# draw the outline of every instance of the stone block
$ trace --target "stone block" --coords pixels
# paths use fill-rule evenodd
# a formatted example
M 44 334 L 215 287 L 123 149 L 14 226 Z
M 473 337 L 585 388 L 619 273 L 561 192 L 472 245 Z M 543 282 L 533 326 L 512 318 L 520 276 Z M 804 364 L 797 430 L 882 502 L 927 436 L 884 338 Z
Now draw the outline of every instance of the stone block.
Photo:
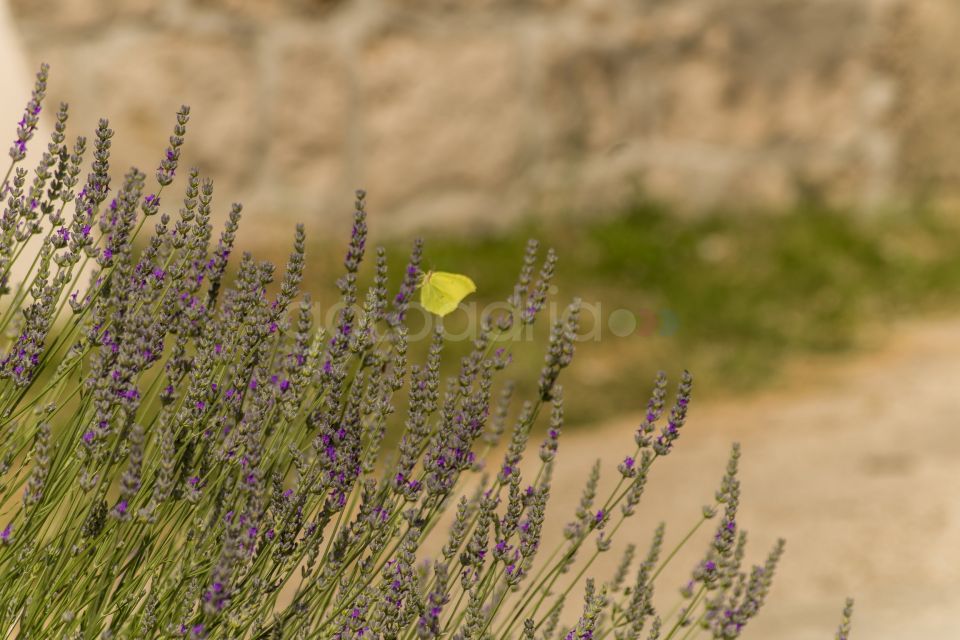
M 274 54 L 276 65 L 269 82 L 269 88 L 262 97 L 265 103 L 265 142 L 267 146 L 261 175 L 274 208 L 298 211 L 306 223 L 350 210 L 353 190 L 359 185 L 348 183 L 345 168 L 350 152 L 348 145 L 352 120 L 356 116 L 351 109 L 351 81 L 343 55 L 323 38 L 299 38 L 294 41 L 282 43 Z
M 163 11 L 163 4 L 148 0 L 10 0 L 11 11 L 17 20 L 27 23 L 34 23 L 46 30 L 55 32 L 90 31 L 103 29 L 116 21 L 127 20 L 144 22 L 157 17 Z
M 524 93 L 518 47 L 507 36 L 456 34 L 426 37 L 409 34 L 393 34 L 372 41 L 362 52 L 357 80 L 362 122 L 359 136 L 359 164 L 352 170 L 387 207 L 415 197 L 428 197 L 432 189 L 481 188 L 495 192 L 511 181 L 521 168 L 528 103 Z M 446 215 L 457 216 L 456 210 Z

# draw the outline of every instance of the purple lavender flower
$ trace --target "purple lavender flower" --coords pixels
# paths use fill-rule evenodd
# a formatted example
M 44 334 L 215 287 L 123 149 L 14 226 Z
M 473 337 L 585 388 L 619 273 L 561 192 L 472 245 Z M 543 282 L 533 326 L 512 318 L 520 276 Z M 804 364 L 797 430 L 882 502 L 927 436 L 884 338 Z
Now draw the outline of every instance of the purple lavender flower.
M 17 136 L 13 142 L 9 152 L 10 157 L 15 163 L 25 159 L 28 141 L 32 139 L 38 125 L 42 102 L 45 97 L 49 70 L 49 65 L 43 64 L 36 76 L 36 81 L 32 96 L 25 109 L 23 117 L 17 124 Z

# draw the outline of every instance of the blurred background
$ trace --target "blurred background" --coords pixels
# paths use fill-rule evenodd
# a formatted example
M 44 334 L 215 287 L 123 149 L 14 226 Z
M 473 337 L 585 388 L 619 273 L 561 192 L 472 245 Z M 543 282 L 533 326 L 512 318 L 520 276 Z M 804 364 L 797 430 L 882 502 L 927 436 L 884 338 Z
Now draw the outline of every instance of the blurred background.
M 51 63 L 50 101 L 70 101 L 72 133 L 90 134 L 101 116 L 115 128 L 112 167 L 152 169 L 159 160 L 180 103 L 193 107 L 183 160 L 216 180 L 221 220 L 235 199 L 246 204 L 239 245 L 282 262 L 296 221 L 306 224 L 311 250 L 308 283 L 322 306 L 336 299 L 332 285 L 349 229 L 354 187 L 368 189 L 371 232 L 398 266 L 415 234 L 427 237 L 426 266 L 470 274 L 478 283 L 477 303 L 501 300 L 511 289 L 528 236 L 558 250 L 557 299 L 580 296 L 591 308 L 575 364 L 566 377 L 571 450 L 619 456 L 657 370 L 693 370 L 698 385 L 689 438 L 666 466 L 654 507 L 682 530 L 712 493 L 731 439 L 744 442 L 745 524 L 762 546 L 784 534 L 789 549 L 767 610 L 745 638 L 829 638 L 846 594 L 857 596 L 860 638 L 958 637 L 960 512 L 954 503 L 960 371 L 960 48 L 960 4 L 947 0 L 170 0 L 0 0 L 0 118 L 12 134 L 40 61 Z M 543 332 L 516 350 L 518 376 L 538 371 Z M 571 457 L 585 471 L 592 459 Z M 454 314 L 452 330 L 468 321 Z

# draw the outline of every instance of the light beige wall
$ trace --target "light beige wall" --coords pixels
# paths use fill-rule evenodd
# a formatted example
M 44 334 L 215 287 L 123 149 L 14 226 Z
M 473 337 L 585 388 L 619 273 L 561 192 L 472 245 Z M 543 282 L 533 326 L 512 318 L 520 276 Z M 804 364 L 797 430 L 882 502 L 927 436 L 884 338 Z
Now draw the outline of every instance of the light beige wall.
M 0 139 L 6 142 L 6 136 L 12 140 L 15 133 L 15 124 L 18 120 L 29 97 L 29 90 L 24 94 L 24 89 L 29 87 L 25 56 L 16 28 L 12 21 L 8 7 L 4 1 L 0 0 L 0 76 L 3 80 L 0 84 L 0 122 L 4 128 L 0 128 L 5 135 Z
M 16 26 L 4 1 L 0 0 L 0 80 L 0 154 L 0 172 L 5 172 L 9 162 L 8 151 L 16 135 L 16 124 L 22 116 L 32 88 L 32 79 L 28 71 L 25 54 Z M 28 149 L 27 166 L 31 166 L 43 152 L 44 138 L 49 132 L 49 127 L 45 126 L 45 122 L 41 122 L 41 126 Z M 29 261 L 19 260 L 12 267 L 8 276 L 11 283 L 17 283 L 23 280 L 27 273 Z M 38 235 L 27 244 L 27 251 L 39 251 L 42 241 Z
M 926 193 L 951 194 L 957 183 L 958 82 L 960 3 L 948 0 L 178 0 L 10 0 L 18 29 L 32 61 L 52 63 L 52 97 L 72 101 L 76 124 L 91 132 L 96 116 L 109 116 L 116 129 L 116 164 L 154 168 L 178 104 L 188 102 L 195 109 L 185 157 L 215 177 L 223 200 L 241 198 L 255 210 L 265 233 L 300 218 L 319 231 L 348 210 L 353 187 L 366 186 L 379 228 L 504 223 L 530 212 L 604 211 L 642 190 L 697 210 L 714 205 L 783 205 L 811 192 L 841 204 L 871 206 Z

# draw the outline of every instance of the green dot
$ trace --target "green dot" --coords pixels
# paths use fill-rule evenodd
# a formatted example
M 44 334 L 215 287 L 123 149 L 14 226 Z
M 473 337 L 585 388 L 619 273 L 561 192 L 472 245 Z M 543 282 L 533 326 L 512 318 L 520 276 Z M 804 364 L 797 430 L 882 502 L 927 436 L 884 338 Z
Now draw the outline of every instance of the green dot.
M 617 309 L 610 314 L 608 318 L 608 326 L 611 332 L 618 337 L 626 337 L 634 333 L 637 327 L 637 320 L 635 315 L 630 311 L 626 309 Z

